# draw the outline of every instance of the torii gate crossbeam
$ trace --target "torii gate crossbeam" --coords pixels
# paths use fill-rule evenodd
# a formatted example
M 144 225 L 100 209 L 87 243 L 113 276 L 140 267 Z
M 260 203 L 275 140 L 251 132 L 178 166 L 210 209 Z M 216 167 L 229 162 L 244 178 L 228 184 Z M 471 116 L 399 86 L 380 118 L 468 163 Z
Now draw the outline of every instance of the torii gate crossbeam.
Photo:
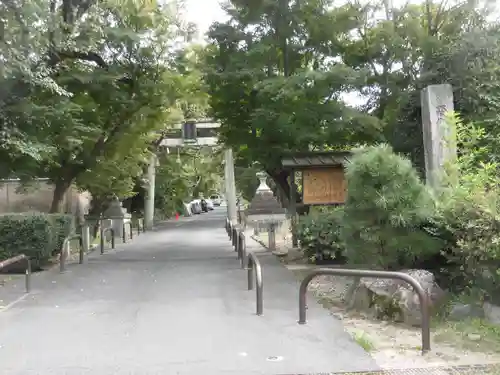
M 159 146 L 170 148 L 180 148 L 196 146 L 207 147 L 212 147 L 218 145 L 217 130 L 221 124 L 210 120 L 189 120 L 182 124 L 177 124 L 172 127 L 172 135 L 164 138 Z M 233 224 L 237 224 L 236 193 L 234 171 L 234 161 L 232 149 L 225 149 L 225 194 L 227 205 L 227 211 L 228 217 Z M 150 159 L 148 170 L 148 178 L 149 184 L 145 202 L 145 216 L 144 225 L 149 231 L 153 226 L 154 216 L 155 182 L 156 166 L 158 166 L 158 160 L 157 156 L 153 154 Z

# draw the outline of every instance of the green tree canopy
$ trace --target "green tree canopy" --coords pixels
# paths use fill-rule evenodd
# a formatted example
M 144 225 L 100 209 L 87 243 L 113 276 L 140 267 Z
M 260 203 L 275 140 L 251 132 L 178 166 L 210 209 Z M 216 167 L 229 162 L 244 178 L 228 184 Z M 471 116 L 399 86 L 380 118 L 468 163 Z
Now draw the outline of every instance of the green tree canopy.
M 226 10 L 232 19 L 226 23 L 213 25 L 210 32 L 211 43 L 207 58 L 206 82 L 209 88 L 211 108 L 215 117 L 221 121 L 220 135 L 222 141 L 234 148 L 240 159 L 247 159 L 247 165 L 257 162 L 268 172 L 280 188 L 288 195 L 287 173 L 280 168 L 280 158 L 288 152 L 307 151 L 335 146 L 345 147 L 362 142 L 376 140 L 380 133 L 379 123 L 375 118 L 347 105 L 341 96 L 342 92 L 360 87 L 366 80 L 366 71 L 353 69 L 336 60 L 341 52 L 340 42 L 352 29 L 354 25 L 349 16 L 349 9 L 339 13 L 331 10 L 332 2 L 315 0 L 297 1 L 231 1 Z
M 8 83 L 0 99 L 5 132 L 0 152 L 5 154 L 3 174 L 23 177 L 49 177 L 56 185 L 51 211 L 55 212 L 61 209 L 62 198 L 70 185 L 76 182 L 98 198 L 111 194 L 127 194 L 133 180 L 141 171 L 147 151 L 175 113 L 173 109 L 181 97 L 185 84 L 175 65 L 180 38 L 187 37 L 191 29 L 179 19 L 175 2 L 158 5 L 155 1 L 136 1 L 72 2 L 67 0 L 57 9 L 48 2 L 41 1 L 38 7 L 21 7 L 21 3 L 7 3 L 2 5 L 10 11 L 8 21 L 22 31 L 31 19 L 37 19 L 41 30 L 26 28 L 27 38 L 33 38 L 33 48 L 22 43 L 21 36 L 14 33 L 4 34 L 3 44 L 8 46 L 4 55 L 9 62 L 1 78 Z
M 280 157 L 289 152 L 350 148 L 354 145 L 386 142 L 391 144 L 395 151 L 407 154 L 417 166 L 423 167 L 420 91 L 429 84 L 451 83 L 454 89 L 456 109 L 468 120 L 479 120 L 484 127 L 494 128 L 498 111 L 499 23 L 491 20 L 491 9 L 483 7 L 479 1 L 425 1 L 421 4 L 408 3 L 396 6 L 386 1 L 349 0 L 341 5 L 328 0 L 309 0 L 249 1 L 233 0 L 226 5 L 230 21 L 213 25 L 210 32 L 211 43 L 207 51 L 206 81 L 211 95 L 210 101 L 214 116 L 222 122 L 221 139 L 235 150 L 239 158 L 249 166 L 256 162 L 270 174 L 278 185 L 286 191 L 287 174 L 279 168 Z M 349 105 L 345 98 L 356 99 L 356 105 Z

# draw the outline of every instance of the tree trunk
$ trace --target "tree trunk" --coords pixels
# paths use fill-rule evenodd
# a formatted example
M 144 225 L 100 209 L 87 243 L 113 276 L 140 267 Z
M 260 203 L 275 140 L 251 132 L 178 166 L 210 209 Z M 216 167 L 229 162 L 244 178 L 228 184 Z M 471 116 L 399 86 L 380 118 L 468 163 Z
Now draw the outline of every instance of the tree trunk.
M 290 187 L 288 183 L 289 172 L 284 170 L 277 170 L 273 171 L 266 171 L 273 180 L 279 190 L 283 193 L 284 203 L 288 204 L 290 197 Z
M 62 213 L 63 209 L 63 205 L 65 196 L 70 186 L 71 186 L 72 180 L 68 179 L 68 180 L 60 178 L 55 181 L 55 186 L 53 194 L 53 197 L 49 213 Z
M 288 208 L 290 199 L 290 188 L 288 180 L 290 173 L 284 170 L 276 170 L 274 171 L 268 171 L 268 173 L 271 177 L 279 189 L 282 193 L 283 198 L 283 203 L 284 207 Z M 309 206 L 301 206 L 303 205 L 297 207 L 297 214 L 302 215 L 308 214 L 309 210 Z M 295 195 L 296 199 L 296 203 L 301 203 L 300 195 L 296 188 Z
M 112 198 L 100 197 L 96 196 L 92 197 L 91 203 L 89 211 L 89 216 L 92 217 L 98 217 L 108 208 L 110 199 Z
M 106 201 L 104 198 L 92 197 L 91 203 L 88 215 L 90 217 L 96 218 L 100 217 L 107 207 L 106 206 Z M 97 220 L 96 221 L 92 228 L 90 228 L 92 238 L 96 238 L 98 232 L 100 228 L 100 222 L 101 221 Z

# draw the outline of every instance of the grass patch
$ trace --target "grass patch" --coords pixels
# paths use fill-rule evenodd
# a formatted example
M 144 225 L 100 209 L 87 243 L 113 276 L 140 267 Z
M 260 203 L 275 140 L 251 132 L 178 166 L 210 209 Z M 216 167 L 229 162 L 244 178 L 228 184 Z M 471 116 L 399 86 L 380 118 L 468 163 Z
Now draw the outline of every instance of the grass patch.
M 363 348 L 366 352 L 370 352 L 374 350 L 375 348 L 374 344 L 373 343 L 367 334 L 363 332 L 356 332 L 352 335 L 357 344 Z
M 454 303 L 469 304 L 476 304 L 478 300 L 477 296 L 473 291 L 469 294 L 453 295 L 448 298 L 433 315 L 432 320 L 432 333 L 433 339 L 437 342 L 447 343 L 465 350 L 495 353 L 500 353 L 500 326 L 495 325 L 490 323 L 484 319 L 473 317 L 458 321 L 452 321 L 448 319 L 451 307 Z
M 324 308 L 329 309 L 335 306 L 335 301 L 331 298 L 325 295 L 318 294 L 316 297 L 318 301 L 318 303 L 324 307 Z
M 500 327 L 489 323 L 481 319 L 469 319 L 456 322 L 447 321 L 436 322 L 435 331 L 432 338 L 437 342 L 449 343 L 467 350 L 476 351 L 500 353 Z
M 320 305 L 327 309 L 330 309 L 334 307 L 341 308 L 345 308 L 343 302 L 339 300 L 329 296 L 327 294 L 319 292 L 315 292 L 315 297 Z

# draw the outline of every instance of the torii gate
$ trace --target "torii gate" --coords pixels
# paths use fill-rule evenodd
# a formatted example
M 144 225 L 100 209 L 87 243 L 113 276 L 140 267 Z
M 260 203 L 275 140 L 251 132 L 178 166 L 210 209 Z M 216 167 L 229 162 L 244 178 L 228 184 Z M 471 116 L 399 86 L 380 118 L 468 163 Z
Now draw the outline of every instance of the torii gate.
M 218 139 L 217 132 L 221 124 L 210 119 L 199 119 L 197 120 L 188 120 L 184 123 L 176 124 L 169 130 L 164 139 L 160 142 L 160 147 L 164 147 L 168 150 L 177 150 L 188 147 L 213 147 L 218 145 Z M 234 173 L 234 163 L 233 154 L 231 149 L 225 149 L 225 194 L 227 203 L 228 217 L 234 225 L 237 221 L 236 196 Z M 149 182 L 145 202 L 145 220 L 144 224 L 147 229 L 152 229 L 153 225 L 154 215 L 155 179 L 156 167 L 159 165 L 157 156 L 152 153 L 148 167 L 147 176 Z

